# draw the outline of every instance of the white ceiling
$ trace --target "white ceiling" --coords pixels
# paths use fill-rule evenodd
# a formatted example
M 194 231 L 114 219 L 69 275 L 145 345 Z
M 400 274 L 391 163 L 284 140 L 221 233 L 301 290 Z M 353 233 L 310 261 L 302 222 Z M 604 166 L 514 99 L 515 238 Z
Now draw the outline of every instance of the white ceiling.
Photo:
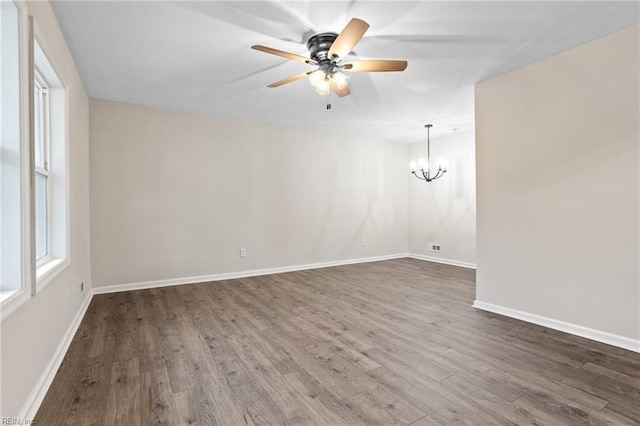
M 53 8 L 90 97 L 288 125 L 308 126 L 408 143 L 424 140 L 423 123 L 434 122 L 433 135 L 473 127 L 473 85 L 478 81 L 517 68 L 639 22 L 639 2 L 491 2 L 369 1 L 357 0 L 333 2 L 304 0 L 293 2 L 263 1 L 205 1 L 195 2 L 173 1 L 89 1 L 53 1 Z M 312 68 L 308 65 L 249 49 L 255 43 L 308 56 L 305 41 L 316 32 L 339 32 L 353 16 L 370 23 L 370 28 L 353 52 L 356 58 L 407 59 L 409 64 L 403 73 L 351 73 L 351 96 L 332 99 L 332 110 L 326 110 L 326 97 L 318 95 L 304 79 L 278 88 L 267 88 L 266 84 Z

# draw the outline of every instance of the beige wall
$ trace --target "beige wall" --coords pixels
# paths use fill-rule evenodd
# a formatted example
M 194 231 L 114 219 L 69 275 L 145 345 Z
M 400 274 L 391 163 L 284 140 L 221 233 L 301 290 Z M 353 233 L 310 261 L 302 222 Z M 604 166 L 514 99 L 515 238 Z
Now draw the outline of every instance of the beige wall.
M 476 85 L 477 225 L 477 300 L 637 341 L 640 337 L 639 216 L 639 34 L 636 26 Z
M 90 287 L 89 218 L 89 140 L 89 110 L 88 99 L 72 59 L 48 2 L 28 2 L 28 13 L 34 16 L 39 41 L 61 79 L 68 89 L 68 125 L 70 220 L 70 265 L 34 297 L 30 299 L 15 312 L 3 320 L 1 327 L 1 399 L 0 413 L 3 417 L 17 416 L 24 407 L 51 360 L 90 291 L 80 292 L 80 284 L 83 280 L 86 286 Z
M 367 139 L 339 136 L 313 131 L 91 99 L 91 193 L 92 273 L 95 287 L 198 276 L 405 253 L 407 220 L 407 146 Z M 247 258 L 239 257 L 240 247 L 247 247 Z M 367 238 L 367 247 L 362 246 L 362 238 Z
M 431 140 L 432 167 L 436 166 L 438 157 L 444 159 L 447 163 L 448 171 L 444 176 L 430 183 L 420 181 L 408 173 L 408 230 L 408 248 L 410 253 L 442 261 L 468 266 L 475 266 L 476 237 L 475 232 L 476 221 L 475 176 L 475 141 L 473 132 L 463 132 L 444 136 Z M 426 146 L 424 142 L 409 145 L 409 158 L 415 161 L 421 158 L 426 158 Z M 442 251 L 438 253 L 429 250 L 431 243 L 440 244 Z

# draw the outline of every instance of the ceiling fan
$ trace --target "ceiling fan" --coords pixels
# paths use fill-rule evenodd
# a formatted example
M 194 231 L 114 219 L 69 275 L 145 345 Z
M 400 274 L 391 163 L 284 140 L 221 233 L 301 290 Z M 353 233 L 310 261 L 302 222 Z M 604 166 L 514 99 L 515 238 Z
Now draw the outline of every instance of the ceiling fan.
M 253 45 L 253 49 L 290 59 L 306 63 L 318 67 L 317 69 L 293 75 L 268 85 L 269 88 L 278 87 L 306 77 L 319 94 L 328 94 L 332 89 L 338 96 L 343 97 L 351 94 L 348 85 L 349 78 L 341 71 L 356 72 L 381 72 L 404 71 L 407 66 L 407 61 L 399 60 L 359 60 L 347 62 L 342 62 L 360 40 L 369 27 L 369 23 L 354 17 L 339 34 L 328 32 L 316 34 L 307 41 L 310 57 L 303 56 L 260 45 Z

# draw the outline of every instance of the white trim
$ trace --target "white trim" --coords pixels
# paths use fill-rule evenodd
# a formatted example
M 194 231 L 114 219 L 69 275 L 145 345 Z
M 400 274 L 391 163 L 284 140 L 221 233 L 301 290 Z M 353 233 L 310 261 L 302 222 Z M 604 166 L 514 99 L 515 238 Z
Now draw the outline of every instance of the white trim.
M 43 372 L 17 417 L 19 418 L 34 419 L 41 404 L 54 378 L 79 327 L 90 304 L 93 295 L 89 293 L 61 341 L 56 351 Z
M 297 271 L 330 267 L 395 259 L 410 257 L 407 253 L 388 255 L 381 256 L 334 261 L 300 265 L 262 269 L 225 273 L 197 276 L 170 279 L 121 284 L 99 287 L 93 287 L 93 294 L 101 294 L 144 289 L 199 283 L 266 275 Z
M 63 271 L 70 265 L 70 260 L 67 258 L 58 258 L 56 259 L 52 259 L 45 264 L 37 268 L 36 275 L 36 292 L 40 291 L 47 285 L 57 276 Z
M 70 265 L 70 218 L 69 139 L 69 106 L 68 91 L 59 75 L 57 66 L 47 53 L 49 49 L 46 43 L 46 37 L 42 37 L 37 22 L 33 22 L 33 37 L 34 71 L 44 82 L 47 89 L 46 132 L 46 139 L 45 143 L 46 151 L 45 159 L 47 166 L 47 253 L 51 261 L 37 262 L 34 278 L 33 295 L 40 291 Z M 39 173 L 36 167 L 35 173 Z M 35 215 L 35 203 L 33 209 Z
M 476 264 L 472 263 L 466 262 L 450 259 L 434 257 L 429 256 L 420 254 L 410 253 L 406 256 L 415 259 L 433 262 L 462 267 L 472 269 L 476 269 Z
M 481 301 L 475 300 L 472 306 L 476 308 L 539 325 L 556 330 L 564 332 L 607 344 L 640 353 L 640 340 L 633 339 L 626 337 L 558 320 L 550 318 Z
M 29 300 L 31 299 L 30 293 L 24 289 L 16 290 L 11 295 L 4 298 L 0 304 L 0 322 L 5 320 L 8 317 L 15 312 Z M 9 291 L 2 293 L 11 293 Z
M 25 144 L 25 165 L 26 180 L 23 186 L 25 198 L 28 199 L 24 214 L 27 220 L 23 226 L 24 234 L 22 242 L 26 251 L 26 255 L 23 262 L 28 270 L 25 274 L 23 283 L 28 284 L 30 293 L 32 297 L 36 295 L 36 268 L 35 261 L 36 257 L 35 232 L 35 174 L 34 170 L 35 146 L 35 124 L 33 119 L 35 110 L 34 97 L 35 90 L 34 85 L 35 68 L 34 61 L 34 17 L 25 12 L 28 24 L 26 30 L 27 47 L 25 49 L 27 56 L 27 69 L 22 75 L 27 77 L 27 84 L 21 83 L 26 89 L 28 97 L 26 103 L 27 113 L 25 119 L 28 129 L 27 136 L 23 141 Z

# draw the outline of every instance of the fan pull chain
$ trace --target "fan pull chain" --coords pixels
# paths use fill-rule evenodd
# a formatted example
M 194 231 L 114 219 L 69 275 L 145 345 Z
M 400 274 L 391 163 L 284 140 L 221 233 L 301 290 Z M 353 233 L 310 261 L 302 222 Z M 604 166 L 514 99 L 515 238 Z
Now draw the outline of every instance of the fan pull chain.
M 330 89 L 327 95 L 327 102 L 326 109 L 329 110 L 331 109 L 331 101 L 330 97 L 331 93 L 331 91 Z

